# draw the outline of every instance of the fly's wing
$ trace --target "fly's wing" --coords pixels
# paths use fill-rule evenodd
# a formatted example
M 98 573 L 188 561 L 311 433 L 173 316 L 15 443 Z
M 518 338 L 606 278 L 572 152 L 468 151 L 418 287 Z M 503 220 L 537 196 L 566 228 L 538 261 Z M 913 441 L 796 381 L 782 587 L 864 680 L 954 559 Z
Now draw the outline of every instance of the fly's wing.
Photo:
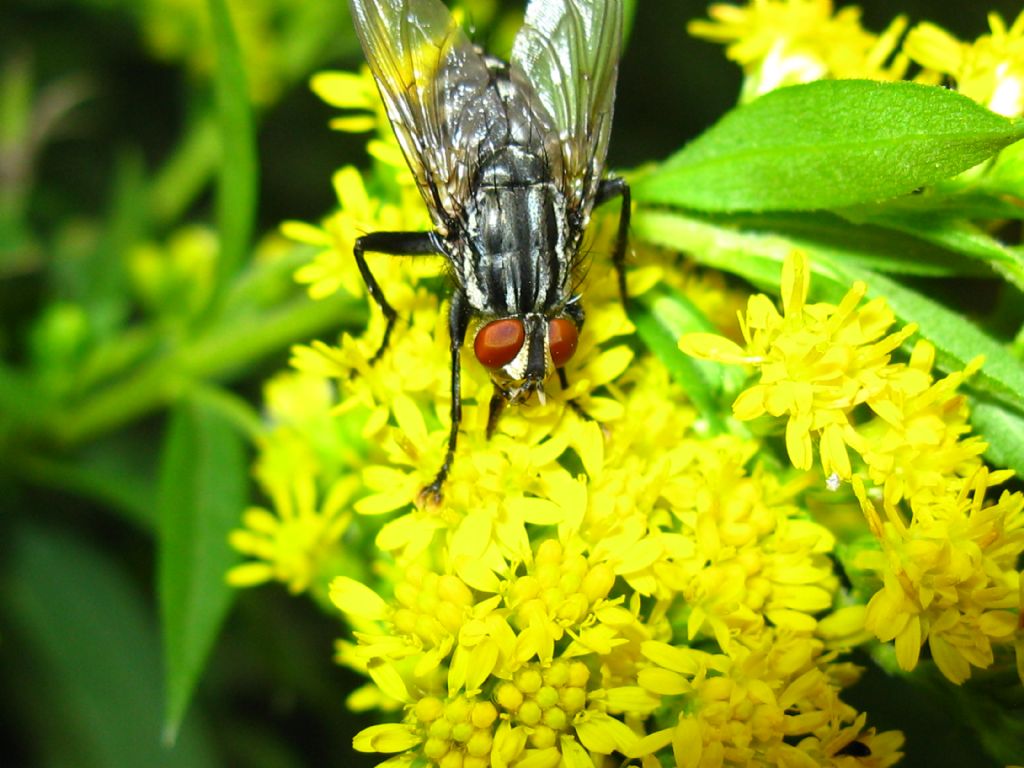
M 554 125 L 562 155 L 562 187 L 574 207 L 584 219 L 589 215 L 604 169 L 613 111 L 615 87 L 622 42 L 622 0 L 532 0 L 527 8 L 524 25 L 515 39 L 511 59 L 513 75 L 529 82 Z
M 460 201 L 466 201 L 476 155 L 473 149 L 478 140 L 466 122 L 480 111 L 489 79 L 486 64 L 440 0 L 349 0 L 353 22 L 397 138 L 437 226 L 443 235 L 461 210 Z

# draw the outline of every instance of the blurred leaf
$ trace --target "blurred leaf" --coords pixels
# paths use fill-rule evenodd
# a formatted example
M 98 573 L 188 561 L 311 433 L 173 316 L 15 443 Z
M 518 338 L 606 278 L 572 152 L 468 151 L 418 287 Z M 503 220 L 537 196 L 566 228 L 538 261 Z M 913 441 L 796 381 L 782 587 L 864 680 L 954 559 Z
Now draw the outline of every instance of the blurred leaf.
M 234 594 L 225 581 L 225 573 L 238 559 L 227 541 L 229 531 L 237 525 L 247 498 L 247 465 L 242 439 L 218 411 L 200 402 L 185 399 L 172 410 L 163 452 L 158 504 L 160 532 L 158 566 L 158 590 L 162 617 L 166 674 L 166 733 L 174 739 L 192 694 Z
M 703 314 L 684 296 L 666 286 L 659 286 L 631 302 L 629 315 L 636 327 L 639 337 L 668 370 L 674 380 L 683 388 L 714 434 L 724 432 L 727 413 L 723 413 L 723 407 L 728 409 L 728 400 L 723 406 L 723 398 L 730 373 L 727 367 L 717 363 L 697 360 L 683 353 L 678 347 L 678 340 L 683 333 L 698 331 L 712 332 L 716 330 Z
M 1024 257 L 1019 250 L 1008 247 L 965 218 L 954 218 L 938 212 L 920 211 L 913 212 L 897 209 L 891 210 L 882 207 L 863 216 L 863 221 L 916 237 L 947 249 L 961 253 L 978 261 L 990 265 L 995 272 L 1002 275 L 1019 290 L 1024 290 Z
M 254 123 L 241 53 L 236 38 L 226 0 L 207 0 L 217 53 L 217 63 L 215 79 L 216 97 L 222 156 L 217 193 L 217 218 L 221 238 L 216 289 L 219 295 L 239 269 L 247 253 L 255 220 L 257 195 L 257 154 Z
M 1018 764 L 1024 754 L 1024 711 L 1020 699 L 1020 681 L 1011 662 L 987 669 L 974 671 L 973 677 L 962 685 L 954 685 L 944 678 L 933 664 L 922 664 L 906 677 L 916 687 L 946 710 L 951 721 L 969 728 L 974 739 L 978 740 L 986 753 L 1001 765 Z M 953 766 L 965 763 L 952 762 Z
M 27 710 L 38 718 L 33 746 L 44 766 L 84 768 L 124 768 L 128 766 L 185 766 L 196 768 L 217 765 L 200 723 L 195 721 L 173 750 L 161 745 L 161 683 L 157 634 L 146 607 L 125 577 L 110 561 L 75 537 L 26 525 L 14 534 L 8 563 L 10 608 L 16 629 L 23 634 L 31 660 L 37 664 L 41 677 L 21 690 L 7 689 L 7 697 L 33 699 Z
M 317 301 L 300 294 L 286 303 L 261 312 L 226 318 L 199 337 L 145 364 L 138 365 L 135 370 L 90 395 L 56 418 L 53 425 L 58 440 L 64 443 L 77 444 L 101 435 L 175 400 L 189 380 L 230 380 L 251 369 L 253 365 L 297 342 L 343 327 L 348 328 L 365 319 L 365 309 L 358 307 L 351 297 L 340 296 Z
M 28 377 L 0 361 L 0 446 L 4 445 L 2 439 L 6 431 L 26 426 L 38 426 L 40 415 L 46 413 L 50 403 Z
M 1024 477 L 1024 416 L 1000 403 L 981 397 L 972 399 L 970 418 L 975 432 L 983 435 L 989 446 L 984 455 L 995 466 L 1013 469 L 1019 477 Z
M 648 176 L 637 179 L 632 189 L 636 200 L 712 211 L 807 210 L 840 207 L 903 195 L 969 169 L 1024 136 L 1024 124 L 998 116 L 964 96 L 948 89 L 905 82 L 888 83 L 854 80 L 826 80 L 778 89 L 734 110 Z
M 149 191 L 148 203 L 154 223 L 165 225 L 177 221 L 207 183 L 220 155 L 221 141 L 224 129 L 212 115 L 204 113 L 189 124 L 173 154 L 162 166 L 153 179 Z
M 153 506 L 156 493 L 154 458 L 150 445 L 142 445 L 139 436 L 121 432 L 106 440 L 89 443 L 75 456 L 62 458 L 40 455 L 13 457 L 12 462 L 22 474 L 41 486 L 57 488 L 97 502 L 144 531 L 153 532 L 156 527 L 156 511 Z

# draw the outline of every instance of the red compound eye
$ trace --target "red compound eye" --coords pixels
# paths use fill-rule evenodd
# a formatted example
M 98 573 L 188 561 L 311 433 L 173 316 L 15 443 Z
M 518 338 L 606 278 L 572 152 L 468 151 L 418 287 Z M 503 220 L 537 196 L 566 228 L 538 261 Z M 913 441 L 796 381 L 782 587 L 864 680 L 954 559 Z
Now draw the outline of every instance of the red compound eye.
M 474 345 L 475 355 L 483 366 L 494 369 L 500 368 L 511 362 L 519 352 L 525 340 L 525 332 L 522 322 L 514 317 L 491 322 L 484 326 L 477 334 Z
M 566 318 L 555 318 L 549 322 L 549 343 L 551 357 L 556 368 L 561 368 L 571 359 L 577 347 L 578 339 L 578 332 L 574 323 Z

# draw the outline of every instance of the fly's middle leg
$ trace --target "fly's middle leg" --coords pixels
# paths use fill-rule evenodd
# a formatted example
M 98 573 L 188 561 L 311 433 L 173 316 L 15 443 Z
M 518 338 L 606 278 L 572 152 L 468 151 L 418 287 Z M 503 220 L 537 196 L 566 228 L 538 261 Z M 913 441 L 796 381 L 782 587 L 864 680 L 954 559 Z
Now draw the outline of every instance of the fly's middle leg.
M 384 296 L 383 292 L 365 260 L 365 252 L 373 252 L 396 256 L 435 255 L 443 253 L 435 233 L 431 232 L 375 232 L 360 237 L 355 241 L 353 252 L 359 271 L 367 287 L 369 293 L 381 310 L 386 320 L 386 325 L 381 344 L 370 360 L 371 366 L 382 356 L 389 344 L 392 331 L 397 319 L 397 313 Z

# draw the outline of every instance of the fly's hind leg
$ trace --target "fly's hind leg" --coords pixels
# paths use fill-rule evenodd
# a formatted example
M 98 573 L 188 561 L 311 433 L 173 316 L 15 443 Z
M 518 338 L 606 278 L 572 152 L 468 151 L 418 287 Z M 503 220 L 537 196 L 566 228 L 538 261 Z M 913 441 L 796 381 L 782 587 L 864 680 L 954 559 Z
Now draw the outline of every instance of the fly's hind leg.
M 625 260 L 628 242 L 628 235 L 631 213 L 631 195 L 629 186 L 623 178 L 612 178 L 604 180 L 599 184 L 595 199 L 596 206 L 616 197 L 622 197 L 621 209 L 613 256 L 613 262 L 617 275 L 620 297 L 624 307 L 628 299 L 626 286 L 625 267 Z
M 355 241 L 353 252 L 359 271 L 367 287 L 369 293 L 381 310 L 386 320 L 386 325 L 381 344 L 370 360 L 371 366 L 378 361 L 388 346 L 397 317 L 397 313 L 387 300 L 365 260 L 365 252 L 373 252 L 398 256 L 435 255 L 444 253 L 434 232 L 375 232 L 360 237 Z

